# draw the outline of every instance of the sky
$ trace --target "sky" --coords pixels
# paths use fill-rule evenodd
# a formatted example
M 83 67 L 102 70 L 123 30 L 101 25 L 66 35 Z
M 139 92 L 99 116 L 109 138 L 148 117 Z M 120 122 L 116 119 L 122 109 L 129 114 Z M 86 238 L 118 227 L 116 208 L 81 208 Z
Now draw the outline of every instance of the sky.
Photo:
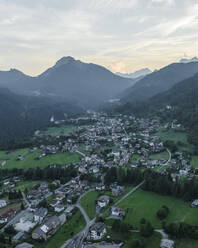
M 0 70 L 7 70 L 11 68 L 16 68 L 30 75 L 38 75 L 49 67 L 53 66 L 57 60 L 64 56 L 71 56 L 86 62 L 90 62 L 102 65 L 115 72 L 129 73 L 142 68 L 148 67 L 153 70 L 158 69 L 166 65 L 176 61 L 183 57 L 191 57 L 198 56 L 198 0 L 33 0 L 0 0 Z

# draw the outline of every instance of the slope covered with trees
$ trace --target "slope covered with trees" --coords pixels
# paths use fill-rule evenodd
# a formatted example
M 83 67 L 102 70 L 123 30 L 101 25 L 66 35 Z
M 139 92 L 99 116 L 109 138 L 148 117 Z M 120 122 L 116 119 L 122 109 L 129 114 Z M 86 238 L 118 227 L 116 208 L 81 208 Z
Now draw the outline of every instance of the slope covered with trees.
M 81 109 L 71 104 L 53 101 L 46 98 L 31 97 L 23 96 L 11 93 L 9 90 L 2 88 L 0 90 L 0 137 L 0 143 L 23 139 L 27 135 L 31 134 L 32 132 L 49 124 L 50 119 L 52 115 L 59 119 L 65 118 L 64 117 L 65 112 L 69 114 L 76 113 L 80 113 Z

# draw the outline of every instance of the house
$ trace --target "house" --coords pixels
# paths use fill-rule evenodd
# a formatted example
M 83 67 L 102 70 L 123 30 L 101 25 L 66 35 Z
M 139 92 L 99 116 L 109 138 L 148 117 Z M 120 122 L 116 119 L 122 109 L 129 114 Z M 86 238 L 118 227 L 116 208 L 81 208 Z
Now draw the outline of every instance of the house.
M 61 223 L 60 224 L 60 220 L 57 216 L 53 216 L 51 217 L 44 222 L 45 223 L 35 229 L 32 233 L 32 238 L 35 239 L 42 239 L 47 240 L 48 237 L 56 231 L 58 227 Z
M 104 196 L 100 196 L 97 202 L 98 206 L 102 208 L 102 207 L 106 207 L 109 203 L 110 199 L 109 196 L 103 195 Z
M 46 208 L 40 207 L 42 208 L 37 209 L 34 214 L 34 218 L 35 222 L 37 222 L 41 223 L 46 215 L 47 215 L 48 211 Z
M 112 210 L 112 216 L 121 217 L 123 217 L 125 215 L 125 211 L 121 209 L 116 207 L 112 207 L 111 212 Z
M 5 200 L 0 200 L 0 208 L 2 208 L 6 206 L 7 204 Z
M 0 223 L 5 223 L 9 221 L 9 220 L 15 216 L 16 212 L 16 210 L 12 209 L 8 209 L 7 211 L 0 216 Z
M 72 205 L 70 205 L 66 208 L 65 213 L 67 214 L 71 214 L 75 207 Z
M 197 199 L 193 201 L 191 205 L 193 207 L 198 207 L 198 199 Z
M 114 196 L 118 196 L 122 194 L 123 194 L 124 191 L 124 187 L 122 186 L 115 186 L 111 188 L 112 194 Z
M 18 245 L 14 248 L 33 248 L 35 247 L 31 244 L 25 242 L 23 243 Z
M 55 206 L 55 209 L 54 207 L 55 212 L 59 212 L 58 213 L 64 210 L 65 207 L 63 206 L 65 205 L 59 204 Z
M 61 193 L 56 195 L 56 200 L 61 201 L 65 198 L 65 194 Z
M 105 189 L 105 185 L 101 183 L 99 183 L 95 185 L 95 189 L 98 191 L 106 190 Z
M 99 223 L 96 223 L 90 227 L 90 238 L 94 240 L 99 240 L 103 238 L 106 233 L 106 229 L 105 225 L 101 222 L 97 222 Z
M 174 248 L 174 241 L 167 239 L 162 239 L 161 241 L 160 248 Z
M 27 235 L 23 232 L 18 232 L 12 239 L 12 243 L 15 243 L 20 242 L 26 239 L 27 237 Z

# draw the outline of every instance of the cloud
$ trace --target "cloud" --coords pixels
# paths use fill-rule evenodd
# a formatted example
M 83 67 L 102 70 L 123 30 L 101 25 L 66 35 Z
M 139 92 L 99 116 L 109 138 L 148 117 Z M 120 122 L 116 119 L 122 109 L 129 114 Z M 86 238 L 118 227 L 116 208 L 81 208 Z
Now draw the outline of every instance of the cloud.
M 147 66 L 154 69 L 169 63 L 185 52 L 192 56 L 198 56 L 197 52 L 198 48 L 197 42 L 198 8 L 197 0 L 104 0 L 74 0 L 70 1 L 60 0 L 37 0 L 33 1 L 21 0 L 0 0 L 0 69 L 8 69 L 13 66 L 31 74 L 37 74 L 53 64 L 59 57 L 70 55 L 75 57 L 84 61 L 98 63 L 106 66 L 114 71 L 119 70 L 123 72 L 129 72 Z

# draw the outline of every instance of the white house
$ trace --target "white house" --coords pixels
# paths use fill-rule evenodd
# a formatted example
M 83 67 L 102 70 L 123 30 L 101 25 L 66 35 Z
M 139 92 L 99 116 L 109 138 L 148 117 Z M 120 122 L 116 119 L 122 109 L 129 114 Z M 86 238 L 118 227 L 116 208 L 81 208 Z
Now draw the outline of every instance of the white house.
M 0 208 L 6 207 L 7 204 L 5 200 L 0 200 Z
M 106 229 L 105 225 L 101 222 L 97 222 L 99 223 L 95 223 L 92 227 L 91 225 L 90 231 L 90 235 L 91 239 L 95 240 L 99 240 L 103 238 L 106 233 Z
M 112 207 L 111 211 L 112 209 L 112 215 L 118 217 L 123 217 L 125 215 L 125 211 L 121 209 L 116 207 Z
M 102 208 L 107 206 L 108 205 L 110 200 L 109 197 L 110 196 L 102 195 L 104 196 L 100 196 L 97 203 L 98 203 L 98 206 Z

